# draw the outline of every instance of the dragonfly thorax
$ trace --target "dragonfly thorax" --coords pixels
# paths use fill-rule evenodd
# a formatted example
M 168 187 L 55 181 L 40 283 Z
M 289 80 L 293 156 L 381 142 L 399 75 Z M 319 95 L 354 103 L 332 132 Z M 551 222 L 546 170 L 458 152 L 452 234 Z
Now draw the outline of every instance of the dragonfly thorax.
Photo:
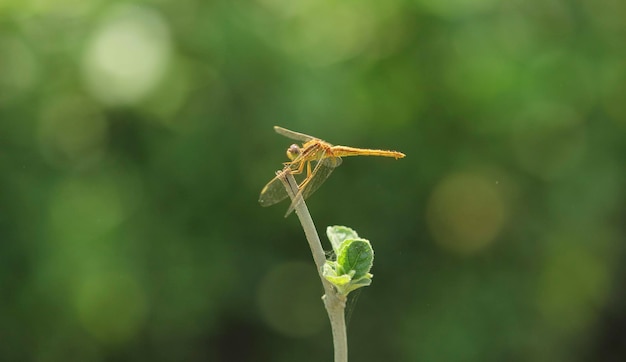
M 299 146 L 295 144 L 293 144 L 287 149 L 286 153 L 287 157 L 291 160 L 293 160 L 301 154 L 301 150 Z

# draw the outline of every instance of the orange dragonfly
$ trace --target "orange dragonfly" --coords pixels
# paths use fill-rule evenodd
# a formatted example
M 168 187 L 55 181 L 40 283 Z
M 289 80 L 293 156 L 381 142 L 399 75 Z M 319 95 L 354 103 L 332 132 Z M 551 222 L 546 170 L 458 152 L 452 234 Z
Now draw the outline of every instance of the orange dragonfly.
M 315 192 L 329 176 L 335 168 L 342 163 L 341 157 L 352 156 L 374 156 L 389 157 L 397 159 L 404 158 L 405 154 L 396 151 L 373 149 L 366 149 L 343 146 L 334 146 L 318 138 L 276 126 L 273 127 L 276 132 L 291 139 L 303 142 L 302 147 L 292 144 L 286 151 L 289 161 L 284 163 L 285 169 L 292 174 L 302 174 L 306 166 L 306 176 L 298 185 L 298 193 L 305 199 Z M 273 205 L 287 198 L 288 194 L 281 180 L 279 175 L 266 184 L 260 193 L 259 202 L 264 207 Z M 294 208 L 297 197 L 290 206 L 285 216 L 289 215 Z

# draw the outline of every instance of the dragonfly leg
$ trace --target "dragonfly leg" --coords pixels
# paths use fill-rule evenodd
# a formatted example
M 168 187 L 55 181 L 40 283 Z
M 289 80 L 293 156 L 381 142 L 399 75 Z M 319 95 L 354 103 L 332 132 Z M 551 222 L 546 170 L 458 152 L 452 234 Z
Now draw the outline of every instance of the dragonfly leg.
M 297 169 L 294 170 L 290 173 L 295 174 L 300 174 L 302 173 L 304 169 L 304 165 L 305 163 L 304 161 L 300 161 L 298 166 Z

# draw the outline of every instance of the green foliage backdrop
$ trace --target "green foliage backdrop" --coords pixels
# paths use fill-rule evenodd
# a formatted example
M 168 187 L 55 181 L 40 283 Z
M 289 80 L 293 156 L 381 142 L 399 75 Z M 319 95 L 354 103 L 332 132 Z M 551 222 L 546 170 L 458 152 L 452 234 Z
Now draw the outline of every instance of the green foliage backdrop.
M 291 141 L 272 132 L 276 124 L 344 145 L 390 149 L 406 152 L 406 159 L 349 158 L 308 202 L 319 231 L 336 224 L 351 226 L 372 243 L 376 253 L 373 284 L 361 293 L 349 326 L 350 356 L 355 361 L 620 361 L 626 358 L 625 258 L 624 249 L 626 118 L 626 3 L 615 0 L 504 1 L 500 0 L 148 0 L 140 1 L 70 0 L 0 0 L 0 360 L 13 361 L 329 361 L 332 355 L 330 331 L 320 298 L 322 290 L 296 217 L 283 218 L 287 204 L 262 209 L 257 202 L 259 191 L 281 166 Z

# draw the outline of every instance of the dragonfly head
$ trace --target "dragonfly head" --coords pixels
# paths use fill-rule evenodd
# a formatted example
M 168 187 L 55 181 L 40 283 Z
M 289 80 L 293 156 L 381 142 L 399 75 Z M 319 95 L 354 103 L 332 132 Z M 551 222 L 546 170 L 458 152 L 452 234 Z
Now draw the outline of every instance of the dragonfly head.
M 293 160 L 301 154 L 301 150 L 299 146 L 295 144 L 292 144 L 287 150 L 286 152 L 287 156 L 290 160 Z

